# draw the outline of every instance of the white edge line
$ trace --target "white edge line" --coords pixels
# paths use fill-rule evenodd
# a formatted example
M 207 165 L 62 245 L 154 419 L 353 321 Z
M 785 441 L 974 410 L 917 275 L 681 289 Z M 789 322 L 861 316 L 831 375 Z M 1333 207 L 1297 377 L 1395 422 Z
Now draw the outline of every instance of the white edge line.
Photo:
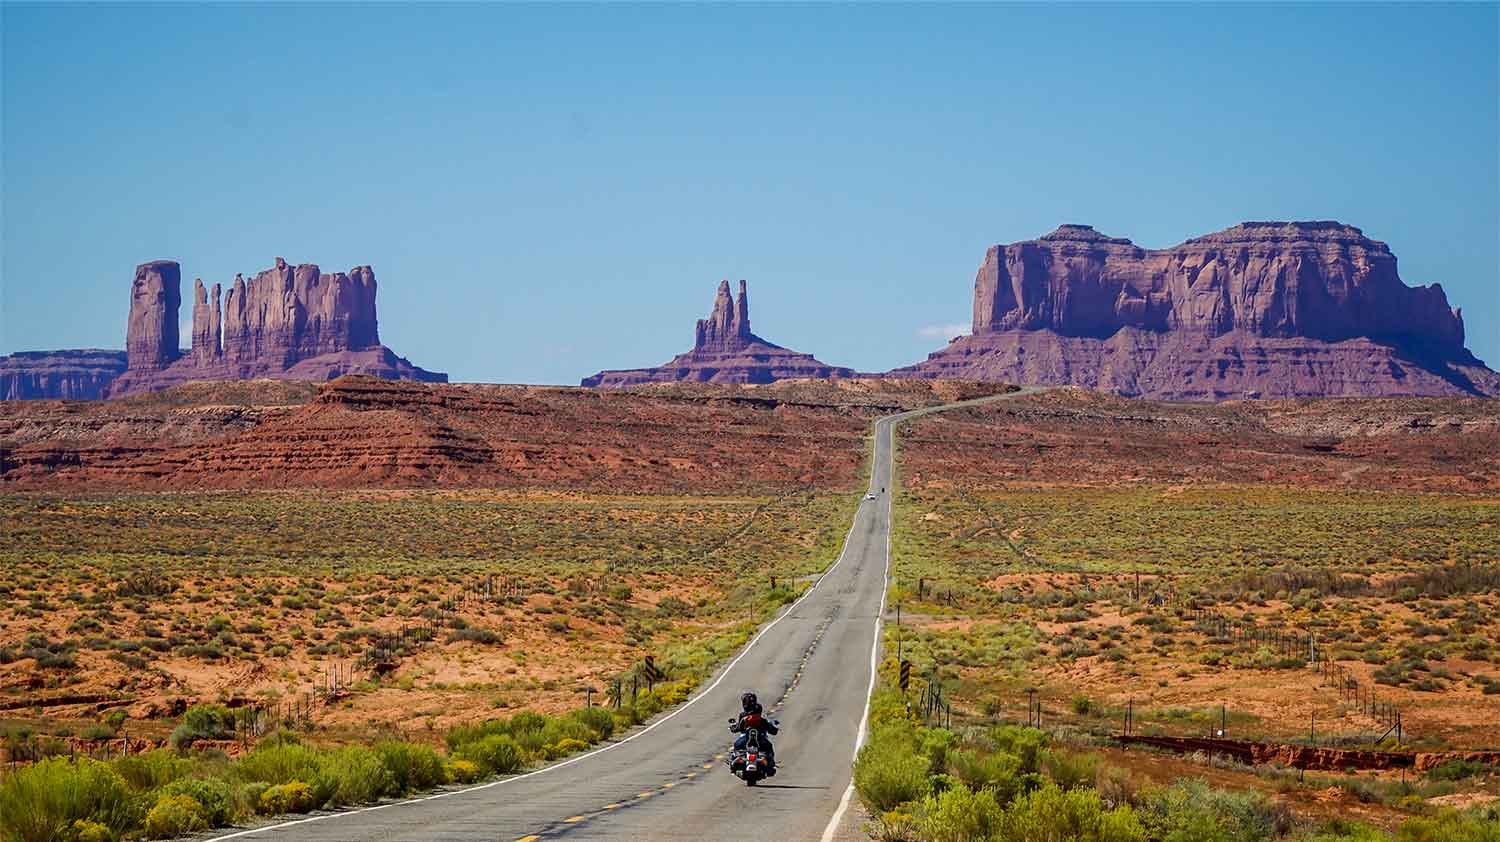
M 708 694 L 722 682 L 737 663 L 744 658 L 769 630 L 790 614 L 820 586 L 826 577 L 834 571 L 845 559 L 852 534 L 858 523 L 857 509 L 839 556 L 835 563 L 824 571 L 809 589 L 778 616 L 762 628 L 743 648 L 739 654 L 720 670 L 717 678 L 667 715 L 625 738 L 570 759 L 529 772 L 458 790 L 452 790 L 415 798 L 319 815 L 208 838 L 201 842 L 220 842 L 314 822 L 439 799 L 478 791 L 511 783 L 577 763 L 625 744 L 650 732 L 682 712 Z M 858 740 L 862 742 L 864 738 L 864 725 L 862 721 Z M 887 533 L 887 565 L 889 550 L 889 527 Z M 885 597 L 883 588 L 881 613 L 883 614 Z M 866 698 L 866 717 L 870 699 Z M 877 652 L 879 641 L 877 632 Z
M 887 478 L 889 493 L 884 494 L 887 512 L 885 563 L 880 605 L 875 620 L 875 635 L 872 643 L 870 681 L 854 747 L 854 754 L 856 758 L 867 736 L 868 720 L 872 697 L 878 676 L 878 663 L 882 625 L 889 585 L 891 518 L 891 499 L 894 493 L 894 470 L 892 476 Z M 854 790 L 851 768 L 851 779 L 841 798 L 837 808 L 821 835 L 821 842 L 831 842 L 851 802 Z M 894 418 L 885 424 L 890 432 L 888 459 L 893 469 Z M 876 449 L 878 453 L 879 431 L 877 426 Z
M 851 761 L 851 766 L 867 736 L 869 710 L 878 676 L 879 653 L 886 602 L 889 589 L 891 533 L 893 529 L 892 500 L 894 493 L 894 454 L 896 425 L 909 418 L 1031 393 L 1036 389 L 1022 387 L 1016 391 L 964 401 L 938 407 L 930 407 L 889 416 L 881 420 L 889 430 L 890 440 L 888 458 L 891 470 L 887 480 L 890 491 L 885 496 L 887 516 L 885 567 L 880 609 L 875 620 L 876 631 L 872 646 L 870 683 Z M 841 798 L 837 808 L 823 832 L 820 842 L 831 842 L 850 804 L 855 791 L 851 768 L 851 780 Z M 877 423 L 877 453 L 878 451 L 879 424 Z

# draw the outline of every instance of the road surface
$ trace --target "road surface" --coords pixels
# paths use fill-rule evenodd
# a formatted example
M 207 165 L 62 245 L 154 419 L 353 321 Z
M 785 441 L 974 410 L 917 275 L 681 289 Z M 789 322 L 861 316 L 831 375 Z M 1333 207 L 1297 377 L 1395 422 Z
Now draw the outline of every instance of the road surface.
M 212 836 L 219 840 L 312 840 L 316 842 L 505 842 L 549 839 L 660 840 L 838 840 L 862 838 L 849 810 L 851 767 L 871 688 L 880 616 L 883 612 L 891 519 L 892 430 L 902 419 L 969 404 L 973 401 L 881 418 L 875 424 L 870 490 L 876 497 L 861 501 L 840 557 L 802 598 L 766 626 L 688 702 L 614 743 L 536 771 L 463 790 Z M 727 720 L 738 712 L 740 693 L 753 689 L 782 725 L 776 742 L 779 774 L 751 789 L 732 776 L 720 761 L 728 746 Z

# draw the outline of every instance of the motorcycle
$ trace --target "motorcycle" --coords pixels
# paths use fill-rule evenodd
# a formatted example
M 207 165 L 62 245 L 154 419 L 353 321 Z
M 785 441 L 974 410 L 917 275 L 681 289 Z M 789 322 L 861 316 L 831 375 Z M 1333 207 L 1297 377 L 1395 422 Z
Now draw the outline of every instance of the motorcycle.
M 751 728 L 743 732 L 746 738 L 744 748 L 732 748 L 726 760 L 732 774 L 744 780 L 747 786 L 755 786 L 758 781 L 775 774 L 775 765 L 764 752 L 759 729 Z M 732 718 L 728 720 L 733 725 L 737 720 Z

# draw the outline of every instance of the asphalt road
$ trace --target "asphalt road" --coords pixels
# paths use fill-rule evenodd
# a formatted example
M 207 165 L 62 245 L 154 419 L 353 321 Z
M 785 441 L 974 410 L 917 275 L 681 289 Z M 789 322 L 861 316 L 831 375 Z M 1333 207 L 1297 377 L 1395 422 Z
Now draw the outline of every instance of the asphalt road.
M 663 840 L 818 840 L 863 838 L 848 811 L 852 759 L 863 732 L 889 556 L 890 494 L 893 426 L 902 419 L 963 404 L 881 418 L 876 422 L 870 488 L 876 499 L 861 501 L 840 557 L 804 597 L 768 624 L 688 702 L 605 747 L 527 774 L 432 796 L 218 835 L 212 839 L 463 842 L 554 839 Z M 776 744 L 779 774 L 751 789 L 731 775 L 721 760 L 730 742 L 726 720 L 738 713 L 740 693 L 753 689 L 782 725 Z

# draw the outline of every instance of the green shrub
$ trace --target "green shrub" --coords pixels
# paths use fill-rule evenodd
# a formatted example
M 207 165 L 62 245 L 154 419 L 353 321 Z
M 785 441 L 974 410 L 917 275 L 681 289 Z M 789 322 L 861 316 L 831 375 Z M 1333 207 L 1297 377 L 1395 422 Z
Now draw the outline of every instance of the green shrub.
M 523 767 L 525 760 L 525 753 L 515 739 L 506 734 L 493 734 L 472 742 L 462 744 L 454 751 L 459 759 L 468 760 L 474 763 L 487 774 L 508 774 L 517 772 Z
M 1050 750 L 1044 754 L 1043 764 L 1047 776 L 1064 790 L 1082 786 L 1092 786 L 1099 766 L 1099 755 Z
M 280 741 L 264 742 L 238 760 L 234 768 L 238 777 L 245 781 L 261 781 L 273 786 L 296 781 L 306 782 L 316 780 L 323 769 L 318 752 L 302 744 Z
M 1130 807 L 1106 808 L 1096 791 L 1083 788 L 1064 790 L 1049 781 L 1041 787 L 1017 798 L 1007 809 L 999 832 L 994 838 L 1012 842 L 1055 842 L 1062 839 L 1071 842 L 1145 842 L 1148 833 Z M 1186 836 L 1171 836 L 1172 842 L 1213 842 L 1214 837 Z
M 113 836 L 110 831 L 104 824 L 81 819 L 74 822 L 70 829 L 68 837 L 69 842 L 112 842 Z
M 1441 781 L 1458 781 L 1488 773 L 1494 768 L 1489 765 L 1478 761 L 1457 759 L 1444 763 L 1430 770 L 1426 775 L 1430 780 Z
M 1089 698 L 1082 696 L 1076 696 L 1071 701 L 1070 705 L 1073 713 L 1080 715 L 1086 715 L 1090 713 L 1092 709 L 1092 702 Z
M 441 758 L 428 746 L 393 741 L 380 743 L 375 746 L 375 752 L 392 777 L 393 794 L 398 794 L 431 789 L 444 783 L 446 779 Z
M 190 796 L 180 795 L 163 795 L 147 813 L 144 822 L 144 829 L 149 839 L 171 839 L 208 827 L 207 823 L 202 814 L 200 805 Z
M 1137 812 L 1153 838 L 1220 839 L 1236 842 L 1259 842 L 1275 839 L 1291 830 L 1294 823 L 1285 807 L 1256 792 L 1233 793 L 1210 788 L 1203 780 L 1178 782 L 1147 797 Z
M 1008 803 L 1016 794 L 1021 784 L 1021 760 L 1014 755 L 1001 751 L 979 753 L 974 750 L 957 749 L 947 752 L 947 769 L 970 790 L 992 789 L 1002 803 Z
M 269 787 L 260 796 L 260 812 L 269 815 L 285 813 L 306 813 L 315 806 L 313 789 L 309 784 L 296 780 Z
M 183 776 L 191 764 L 168 749 L 158 749 L 146 753 L 124 756 L 113 763 L 114 768 L 132 788 L 138 791 L 145 791 L 161 787 Z
M 1040 771 L 1042 755 L 1048 739 L 1045 732 L 1033 728 L 1010 725 L 999 725 L 988 729 L 987 736 L 995 745 L 997 749 L 1016 756 L 1020 761 L 1020 771 L 1025 774 L 1034 774 Z
M 347 746 L 328 753 L 321 758 L 321 770 L 315 782 L 313 806 L 346 806 L 372 802 L 389 793 L 395 791 L 393 777 L 376 753 L 361 746 Z
M 482 778 L 482 770 L 476 763 L 466 760 L 452 760 L 444 765 L 443 769 L 447 778 L 455 783 L 466 784 L 472 783 Z
M 52 842 L 65 837 L 66 832 L 76 821 L 85 820 L 103 825 L 116 834 L 133 827 L 139 822 L 139 816 L 125 780 L 105 763 L 87 759 L 71 762 L 62 758 L 51 758 L 18 770 L 0 779 L 0 837 L 9 842 Z
M 615 726 L 615 719 L 609 709 L 600 707 L 585 707 L 573 711 L 568 715 L 590 729 L 596 737 L 592 742 L 599 742 L 607 739 L 613 734 Z
M 184 795 L 193 799 L 199 806 L 200 813 L 209 827 L 219 827 L 229 825 L 236 816 L 232 801 L 232 793 L 230 785 L 225 780 L 215 779 L 181 778 L 170 783 L 161 790 L 162 795 Z
M 543 747 L 543 754 L 548 759 L 557 759 L 575 753 L 588 747 L 588 743 L 581 740 L 569 737 L 564 737 L 556 743 L 549 743 Z
M 233 712 L 219 705 L 198 704 L 189 708 L 183 716 L 181 724 L 174 730 L 170 738 L 171 745 L 180 750 L 188 746 L 195 740 L 219 740 L 233 738 L 235 731 L 235 718 Z
M 1005 813 L 991 790 L 985 790 L 975 793 L 963 787 L 954 787 L 937 796 L 929 796 L 922 807 L 925 816 L 920 825 L 923 835 L 935 842 L 969 842 L 996 838 Z
M 1500 813 L 1491 808 L 1488 812 L 1478 811 L 1465 814 L 1449 811 L 1435 817 L 1415 817 L 1408 820 L 1398 829 L 1395 842 L 1500 842 Z
M 1305 838 L 1300 842 L 1390 842 L 1391 838 L 1388 834 L 1367 825 L 1353 823 L 1342 819 L 1336 819 Z
M 856 790 L 866 805 L 877 814 L 887 812 L 904 803 L 923 799 L 929 794 L 931 785 L 928 779 L 930 760 L 918 752 L 915 737 L 910 727 L 903 724 L 893 724 L 875 730 L 867 744 L 859 750 L 854 766 L 854 782 Z

